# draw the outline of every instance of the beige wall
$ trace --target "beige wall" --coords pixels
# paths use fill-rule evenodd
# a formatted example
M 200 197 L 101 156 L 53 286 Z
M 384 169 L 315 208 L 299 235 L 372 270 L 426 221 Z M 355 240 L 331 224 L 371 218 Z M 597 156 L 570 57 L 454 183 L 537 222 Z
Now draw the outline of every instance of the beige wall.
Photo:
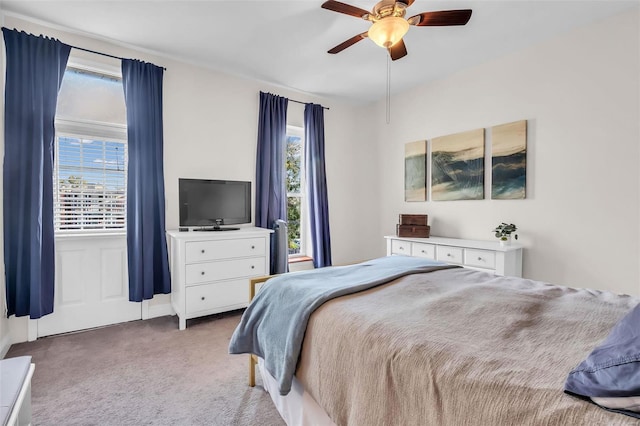
M 392 98 L 392 123 L 377 125 L 376 140 L 381 166 L 380 235 L 393 233 L 398 213 L 428 213 L 433 235 L 489 240 L 493 239 L 491 231 L 501 221 L 516 223 L 520 230 L 521 242 L 525 245 L 524 274 L 528 278 L 577 287 L 589 287 L 640 296 L 639 257 L 640 134 L 639 127 L 639 15 L 635 10 L 588 26 L 502 58 L 494 60 Z M 486 153 L 485 200 L 407 203 L 403 199 L 403 153 L 405 143 L 524 119 L 528 120 L 527 200 L 489 200 L 490 153 Z M 369 115 L 384 124 L 384 101 L 370 108 Z M 381 237 L 378 242 L 379 254 L 385 252 Z

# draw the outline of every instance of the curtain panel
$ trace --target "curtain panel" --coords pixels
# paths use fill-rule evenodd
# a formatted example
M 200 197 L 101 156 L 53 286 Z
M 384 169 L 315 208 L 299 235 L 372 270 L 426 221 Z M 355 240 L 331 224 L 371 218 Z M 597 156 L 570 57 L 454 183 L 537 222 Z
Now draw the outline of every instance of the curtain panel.
M 288 99 L 268 93 L 260 92 L 258 135 L 257 139 L 255 221 L 257 227 L 273 229 L 276 221 L 280 219 L 286 221 L 287 217 L 286 204 L 285 146 L 286 142 L 286 122 L 288 103 Z M 287 248 L 279 248 L 274 233 L 271 238 L 270 274 L 285 272 L 277 269 L 277 256 L 278 250 L 286 250 Z
M 165 196 L 163 166 L 163 118 L 162 114 L 163 92 L 163 68 L 137 60 L 123 59 L 122 64 L 123 83 L 127 116 L 128 151 L 129 158 L 127 181 L 127 234 L 129 285 L 129 300 L 136 302 L 152 298 L 154 294 L 168 294 L 171 290 L 165 227 Z
M 58 94 L 68 59 L 71 47 L 57 40 L 2 28 L 6 53 L 5 118 L 3 178 L 4 250 L 7 308 L 7 315 L 26 316 L 36 319 L 53 312 L 55 271 L 53 208 L 53 169 L 55 133 L 54 123 Z
M 328 205 L 325 162 L 324 112 L 322 105 L 312 104 L 306 104 L 304 112 L 305 140 L 305 165 L 307 176 L 307 188 L 309 208 L 311 240 L 315 268 L 331 266 L 331 250 Z

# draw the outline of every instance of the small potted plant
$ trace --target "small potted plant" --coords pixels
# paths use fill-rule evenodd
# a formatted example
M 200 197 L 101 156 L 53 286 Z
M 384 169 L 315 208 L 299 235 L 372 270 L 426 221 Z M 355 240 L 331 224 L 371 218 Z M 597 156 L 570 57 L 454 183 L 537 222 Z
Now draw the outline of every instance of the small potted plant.
M 511 239 L 511 234 L 513 233 L 516 240 L 518 239 L 518 235 L 516 234 L 517 228 L 515 224 L 508 224 L 503 222 L 494 229 L 496 239 L 499 238 L 501 245 L 509 244 Z

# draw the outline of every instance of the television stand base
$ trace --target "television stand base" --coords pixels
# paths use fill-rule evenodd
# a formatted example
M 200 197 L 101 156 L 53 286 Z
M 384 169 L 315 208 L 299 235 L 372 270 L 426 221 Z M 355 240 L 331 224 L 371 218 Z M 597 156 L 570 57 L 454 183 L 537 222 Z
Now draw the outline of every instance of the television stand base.
M 233 227 L 224 227 L 226 228 L 220 227 L 204 227 L 206 228 L 201 228 L 193 229 L 193 231 L 233 231 L 238 230 L 241 228 Z

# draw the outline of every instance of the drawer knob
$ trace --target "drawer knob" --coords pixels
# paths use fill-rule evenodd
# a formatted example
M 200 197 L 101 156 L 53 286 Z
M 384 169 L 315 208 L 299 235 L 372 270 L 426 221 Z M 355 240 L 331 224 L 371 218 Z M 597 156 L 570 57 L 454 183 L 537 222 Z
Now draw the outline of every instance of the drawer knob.
M 451 253 L 447 253 L 447 257 L 451 257 Z
M 478 257 L 477 259 L 478 261 L 482 261 L 483 260 L 482 257 Z
M 421 250 L 421 253 L 426 253 L 425 250 Z
M 205 275 L 205 272 L 203 271 L 202 270 L 201 275 Z
M 205 251 L 204 248 L 203 250 L 202 248 L 201 253 L 203 253 L 204 255 Z
M 251 249 L 255 249 L 255 246 L 253 245 L 252 244 Z
M 404 250 L 404 247 L 399 247 L 400 250 Z
M 201 300 L 204 301 L 205 299 L 204 295 L 203 297 L 202 295 Z
M 253 265 L 251 265 L 251 269 L 255 269 L 255 266 Z

